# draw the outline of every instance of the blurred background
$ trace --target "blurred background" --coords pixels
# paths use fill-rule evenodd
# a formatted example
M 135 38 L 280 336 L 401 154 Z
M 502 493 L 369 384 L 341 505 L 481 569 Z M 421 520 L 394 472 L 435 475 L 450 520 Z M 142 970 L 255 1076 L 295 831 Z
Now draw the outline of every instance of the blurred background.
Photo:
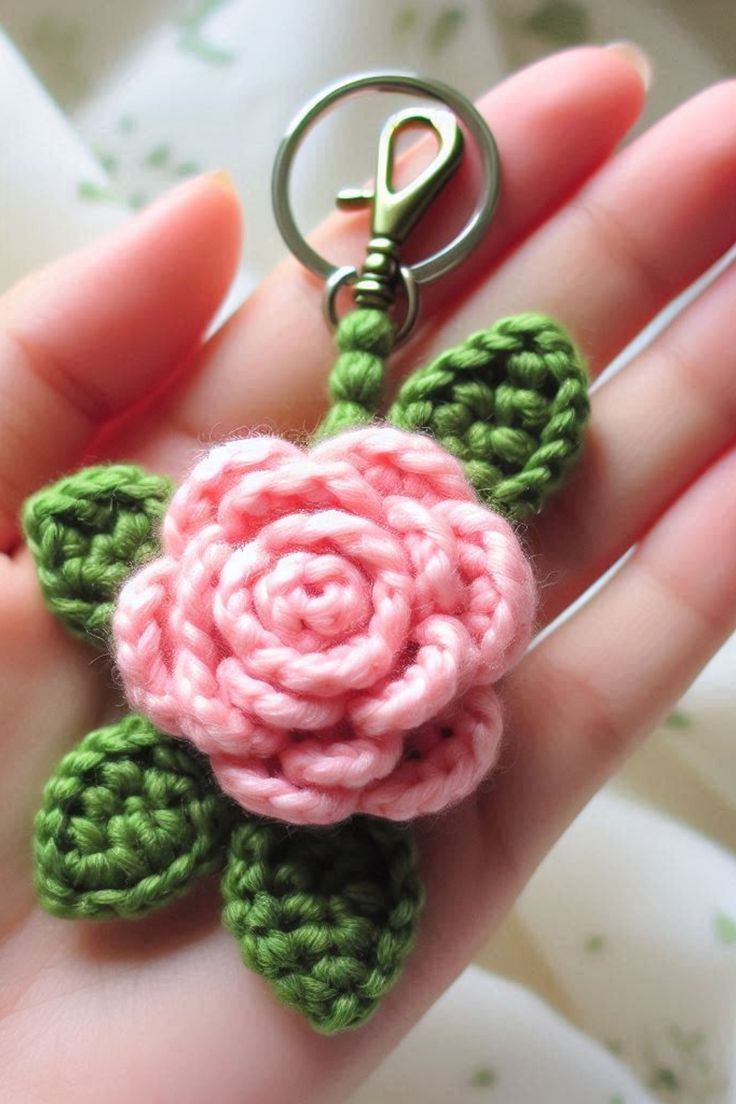
M 733 71 L 736 48 L 735 0 L 422 0 L 268 0 L 0 0 L 0 169 L 0 286 L 6 287 L 30 269 L 116 225 L 180 179 L 223 166 L 235 180 L 246 210 L 247 251 L 227 309 L 233 309 L 284 252 L 270 212 L 270 170 L 276 147 L 288 120 L 325 83 L 358 70 L 399 68 L 443 79 L 472 97 L 542 54 L 579 43 L 634 39 L 652 58 L 654 80 L 639 131 L 692 94 Z M 543 865 L 499 934 L 356 1098 L 354 1104 L 488 1101 L 492 1104 L 649 1104 L 654 1101 L 720 1104 L 736 1099 L 736 644 L 719 655 L 661 729 L 575 823 Z M 295 190 L 301 224 L 308 227 L 331 209 L 336 187 L 360 182 L 372 173 L 377 129 L 387 110 L 384 100 L 329 116 L 298 160 Z

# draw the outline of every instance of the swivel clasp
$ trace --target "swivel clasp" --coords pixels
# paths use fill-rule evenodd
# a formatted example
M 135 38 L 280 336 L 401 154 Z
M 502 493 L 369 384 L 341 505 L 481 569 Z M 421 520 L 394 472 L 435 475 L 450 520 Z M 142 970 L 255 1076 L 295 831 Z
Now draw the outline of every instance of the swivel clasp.
M 464 147 L 463 135 L 454 114 L 444 108 L 407 108 L 391 116 L 383 126 L 379 139 L 374 189 L 366 190 L 342 189 L 337 197 L 337 205 L 343 208 L 372 205 L 371 238 L 367 245 L 366 256 L 353 288 L 356 304 L 387 310 L 393 304 L 399 284 L 401 268 L 399 250 L 420 217 L 446 184 L 460 163 Z M 396 141 L 401 132 L 410 129 L 431 130 L 440 145 L 433 158 L 412 181 L 398 189 L 393 186 Z

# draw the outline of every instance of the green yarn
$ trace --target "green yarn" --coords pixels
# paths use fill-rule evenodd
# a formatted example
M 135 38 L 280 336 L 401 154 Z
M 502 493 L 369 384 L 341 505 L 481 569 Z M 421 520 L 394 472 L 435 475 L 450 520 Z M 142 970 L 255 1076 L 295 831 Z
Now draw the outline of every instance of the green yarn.
M 557 322 L 543 315 L 528 313 L 502 319 L 488 329 L 471 335 L 464 343 L 439 355 L 431 364 L 414 372 L 405 382 L 389 412 L 388 421 L 410 431 L 430 431 L 444 447 L 463 462 L 467 475 L 482 499 L 506 515 L 518 520 L 540 509 L 547 497 L 555 490 L 581 450 L 589 406 L 586 368 L 569 335 Z
M 62 620 L 71 632 L 100 648 L 106 647 L 115 596 L 119 588 L 134 568 L 158 552 L 157 527 L 171 493 L 171 484 L 166 478 L 151 474 L 132 464 L 112 464 L 86 468 L 43 489 L 27 500 L 23 512 L 23 524 L 29 548 L 35 560 L 44 598 L 49 610 Z
M 345 429 L 371 422 L 381 400 L 386 359 L 391 351 L 394 341 L 393 325 L 386 313 L 376 309 L 358 308 L 343 317 L 337 328 L 336 339 L 340 352 L 330 375 L 329 388 L 332 404 L 315 434 L 317 440 Z
M 416 870 L 416 855 L 411 833 L 397 825 L 359 816 L 332 830 L 297 828 L 253 819 L 234 828 L 222 888 L 225 905 L 222 920 L 238 941 L 244 962 L 269 981 L 279 1000 L 301 1012 L 317 1030 L 328 1034 L 364 1023 L 396 979 L 413 945 L 424 892 Z
M 194 880 L 221 867 L 226 837 L 232 814 L 229 802 L 214 789 L 206 767 L 185 744 L 161 734 L 143 716 L 129 715 L 116 723 L 89 733 L 79 745 L 65 756 L 45 787 L 42 806 L 35 819 L 34 873 L 38 899 L 47 912 L 65 918 L 101 918 L 139 916 L 184 893 Z

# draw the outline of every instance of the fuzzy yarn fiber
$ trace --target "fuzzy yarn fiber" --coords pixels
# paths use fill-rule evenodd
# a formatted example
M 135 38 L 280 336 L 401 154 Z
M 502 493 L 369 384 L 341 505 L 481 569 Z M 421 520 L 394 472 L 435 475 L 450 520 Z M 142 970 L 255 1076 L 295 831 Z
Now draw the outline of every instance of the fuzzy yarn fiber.
M 589 409 L 587 372 L 583 360 L 564 328 L 547 316 L 529 313 L 507 317 L 439 355 L 432 363 L 414 372 L 405 382 L 388 414 L 388 421 L 409 431 L 428 431 L 463 464 L 467 476 L 482 499 L 507 516 L 519 519 L 539 510 L 579 455 Z
M 423 897 L 411 835 L 385 822 L 359 817 L 335 830 L 294 829 L 252 819 L 234 829 L 222 884 L 224 903 L 223 922 L 238 940 L 244 962 L 268 980 L 281 1001 L 303 1013 L 317 1030 L 330 1033 L 359 1025 L 374 1011 L 380 999 L 395 981 L 414 940 Z
M 35 881 L 40 904 L 53 915 L 74 918 L 100 918 L 141 915 L 186 891 L 193 880 L 221 867 L 229 817 L 228 805 L 212 784 L 207 767 L 182 744 L 162 735 L 143 717 L 133 715 L 91 733 L 63 759 L 45 787 L 42 806 L 35 820 L 34 855 Z
M 211 450 L 175 494 L 164 518 L 161 554 L 123 586 L 113 621 L 117 660 L 130 702 L 164 731 L 190 740 L 209 757 L 221 787 L 247 810 L 294 823 L 327 824 L 361 813 L 401 820 L 442 809 L 472 791 L 497 757 L 502 713 L 493 685 L 528 647 L 535 608 L 535 589 L 530 567 L 508 522 L 479 503 L 457 460 L 429 438 L 381 425 L 340 433 L 305 451 L 277 437 L 237 440 Z
M 74 633 L 101 647 L 107 644 L 114 600 L 122 583 L 137 566 L 154 555 L 158 549 L 157 528 L 172 489 L 168 479 L 148 473 L 134 465 L 111 464 L 86 468 L 43 489 L 27 500 L 23 513 L 23 524 L 29 548 L 35 560 L 40 583 L 47 606 Z

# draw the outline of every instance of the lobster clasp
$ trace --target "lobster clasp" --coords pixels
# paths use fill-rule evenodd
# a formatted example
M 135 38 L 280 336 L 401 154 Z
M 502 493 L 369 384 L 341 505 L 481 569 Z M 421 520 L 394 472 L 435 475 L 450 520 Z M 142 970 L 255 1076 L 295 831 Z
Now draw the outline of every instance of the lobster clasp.
M 368 243 L 365 260 L 353 286 L 356 305 L 388 310 L 395 300 L 399 284 L 403 281 L 409 302 L 407 314 L 409 325 L 413 324 L 416 305 L 415 288 L 406 284 L 411 274 L 400 262 L 399 248 L 421 215 L 447 182 L 459 164 L 463 151 L 463 135 L 454 114 L 442 108 L 409 108 L 390 117 L 382 129 L 379 141 L 375 184 L 372 190 L 342 190 L 337 197 L 338 207 L 372 204 L 371 238 Z M 400 131 L 418 126 L 433 131 L 439 142 L 439 149 L 430 163 L 409 183 L 396 190 L 393 185 L 395 144 Z
M 277 223 L 289 248 L 306 267 L 325 280 L 323 310 L 332 329 L 338 324 L 337 298 L 342 288 L 351 286 L 356 304 L 389 312 L 398 296 L 404 299 L 401 321 L 396 317 L 394 341 L 398 345 L 411 331 L 418 317 L 419 286 L 444 275 L 463 260 L 484 236 L 495 209 L 500 183 L 500 166 L 495 140 L 481 114 L 461 93 L 440 82 L 404 73 L 370 72 L 349 77 L 325 89 L 309 102 L 289 125 L 277 152 L 272 179 L 272 196 Z M 427 99 L 431 104 L 407 109 L 389 117 L 379 136 L 375 182 L 370 189 L 340 191 L 337 201 L 339 206 L 370 205 L 372 217 L 370 237 L 361 267 L 333 264 L 307 242 L 296 222 L 288 193 L 295 155 L 303 139 L 320 118 L 337 103 L 362 93 L 375 91 L 406 94 Z M 467 135 L 473 145 L 482 169 L 475 204 L 463 227 L 440 248 L 409 263 L 401 258 L 401 248 L 424 211 L 443 188 L 461 161 Z M 407 185 L 395 187 L 397 142 L 400 133 L 410 128 L 432 134 L 438 147 L 431 161 Z
M 393 115 L 386 122 L 379 137 L 375 184 L 372 190 L 343 189 L 338 195 L 337 203 L 341 208 L 371 204 L 373 209 L 371 232 L 374 238 L 388 239 L 396 246 L 403 243 L 419 218 L 447 182 L 459 164 L 463 153 L 463 136 L 454 113 L 442 108 L 408 108 Z M 396 140 L 402 131 L 418 127 L 431 130 L 439 141 L 439 148 L 431 162 L 411 181 L 400 189 L 395 189 L 392 183 Z

